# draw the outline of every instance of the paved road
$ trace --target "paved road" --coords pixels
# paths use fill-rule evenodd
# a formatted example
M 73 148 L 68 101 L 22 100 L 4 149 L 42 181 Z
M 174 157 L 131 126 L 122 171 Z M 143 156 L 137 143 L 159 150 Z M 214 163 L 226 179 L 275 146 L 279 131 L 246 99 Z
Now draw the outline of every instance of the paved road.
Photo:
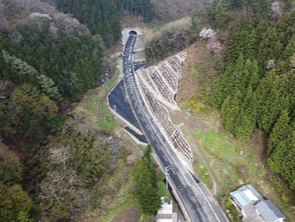
M 126 92 L 126 96 L 131 106 L 133 114 L 134 114 L 140 126 L 142 131 L 153 148 L 155 157 L 163 169 L 166 169 L 169 175 L 168 178 L 169 183 L 177 194 L 191 222 L 226 222 L 227 220 L 219 206 L 205 186 L 196 178 L 190 172 L 181 162 L 170 146 L 167 142 L 157 126 L 153 123 L 152 118 L 144 102 L 140 93 L 134 76 L 133 59 L 132 53 L 136 39 L 136 36 L 130 36 L 126 42 L 123 54 L 123 82 Z

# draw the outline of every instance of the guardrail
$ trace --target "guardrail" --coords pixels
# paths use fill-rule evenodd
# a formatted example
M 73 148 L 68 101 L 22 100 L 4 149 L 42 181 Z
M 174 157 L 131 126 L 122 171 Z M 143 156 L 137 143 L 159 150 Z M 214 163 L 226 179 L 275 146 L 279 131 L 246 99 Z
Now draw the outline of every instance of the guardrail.
M 181 199 L 176 191 L 176 188 L 174 184 L 171 180 L 168 180 L 168 183 L 172 189 L 171 189 L 173 193 L 174 198 L 176 199 L 185 218 L 188 222 L 192 222 L 191 221 L 185 208 L 183 204 L 182 205 L 182 201 Z M 165 168 L 162 164 L 162 163 L 159 159 L 158 155 L 153 150 L 152 154 L 154 158 L 158 164 L 161 168 L 164 173 L 165 173 Z M 167 176 L 166 179 L 167 181 Z

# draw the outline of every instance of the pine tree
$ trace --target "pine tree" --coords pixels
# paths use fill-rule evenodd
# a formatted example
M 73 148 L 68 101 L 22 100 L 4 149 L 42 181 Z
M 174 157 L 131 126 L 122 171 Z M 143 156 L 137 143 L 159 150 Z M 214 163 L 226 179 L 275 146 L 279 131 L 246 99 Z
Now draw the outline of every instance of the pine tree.
M 267 63 L 270 59 L 274 59 L 278 57 L 280 55 L 275 55 L 273 49 L 276 44 L 277 44 L 278 40 L 276 29 L 273 27 L 269 27 L 265 32 L 261 40 L 258 48 L 258 52 L 257 56 L 259 59 L 259 65 L 265 68 Z
M 245 54 L 246 50 L 245 44 L 247 44 L 248 31 L 246 30 L 247 24 L 250 21 L 243 16 L 238 22 L 237 24 L 236 24 L 231 37 L 228 44 L 227 49 L 226 60 L 227 58 L 227 65 L 229 65 L 231 63 L 236 63 L 236 62 L 242 54 Z
M 157 177 L 154 164 L 153 163 L 150 157 L 152 150 L 152 148 L 149 144 L 146 149 L 142 158 L 138 161 L 136 163 L 133 170 L 133 181 L 135 184 L 135 194 L 139 201 L 142 209 L 146 214 L 154 214 L 158 208 L 159 206 L 159 199 L 157 191 Z
M 237 118 L 239 114 L 241 101 L 242 99 L 242 95 L 240 91 L 238 90 L 232 95 L 227 96 L 227 97 L 222 105 L 220 113 L 225 127 L 228 130 L 232 132 L 234 132 Z
M 292 70 L 285 74 L 285 78 L 287 78 L 285 86 L 282 89 L 284 96 L 288 96 L 290 103 L 290 110 L 294 110 L 295 108 L 295 93 L 294 89 L 295 85 L 295 69 L 292 69 Z M 283 75 L 282 77 L 284 77 Z M 295 60 L 294 61 L 295 63 Z
M 154 215 L 160 207 L 161 205 L 160 199 L 156 188 L 150 184 L 148 184 L 142 188 L 139 199 L 139 203 L 142 210 L 146 215 Z
M 236 121 L 235 134 L 237 138 L 237 139 L 246 141 L 250 139 L 252 132 L 256 125 L 257 112 L 258 106 L 255 92 L 253 92 L 251 87 L 249 87 L 246 95 L 242 104 L 241 105 L 240 112 L 238 116 Z
M 268 155 L 272 155 L 272 154 L 276 149 L 277 145 L 282 141 L 286 140 L 290 134 L 290 130 L 289 120 L 290 122 L 289 114 L 287 110 L 283 110 L 279 118 L 275 124 L 270 134 L 268 141 L 267 147 L 267 151 Z
M 280 172 L 284 179 L 288 181 L 289 184 L 291 189 L 295 189 L 295 131 L 293 130 L 294 131 L 290 134 L 290 138 L 286 145 L 287 145 L 287 150 L 286 155 L 283 156 L 281 164 L 281 170 Z
M 290 143 L 290 138 L 285 139 L 287 140 L 278 141 L 274 150 L 268 158 L 267 161 L 268 165 L 273 172 L 279 173 L 283 174 L 285 172 L 282 172 L 282 164 L 285 160 L 286 155 L 287 155 Z
M 147 159 L 148 162 L 151 162 L 151 159 L 150 159 L 152 152 L 152 146 L 149 144 L 148 144 L 144 152 L 144 159 Z
M 254 91 L 258 85 L 260 80 L 259 75 L 258 65 L 256 60 L 253 60 L 250 65 L 248 69 L 249 69 L 249 77 L 246 83 L 246 86 L 248 87 L 250 86 Z
M 244 61 L 244 57 L 243 54 L 240 54 L 235 66 L 234 72 L 232 73 L 234 80 L 233 88 L 232 89 L 228 94 L 229 96 L 231 93 L 232 92 L 238 90 L 240 91 L 242 95 L 245 95 L 246 91 L 246 81 L 249 77 L 249 72 L 250 60 Z
M 257 30 L 253 29 L 248 36 L 247 41 L 247 45 L 245 51 L 245 58 L 252 60 L 252 59 L 256 59 L 257 55 L 257 50 L 258 44 L 256 31 Z
M 267 77 L 262 80 L 259 84 L 257 91 L 257 97 L 259 105 L 258 116 L 258 121 L 259 127 L 266 131 L 266 132 L 270 132 L 273 126 L 278 118 L 279 117 L 282 106 L 283 101 L 281 97 L 279 89 L 280 87 L 280 80 L 278 76 L 276 76 L 275 70 L 274 70 L 269 73 Z
M 209 103 L 214 107 L 219 108 L 221 108 L 222 105 L 227 96 L 229 95 L 228 92 L 232 90 L 233 86 L 233 77 L 232 73 L 234 69 L 234 67 L 231 63 L 231 65 L 229 65 L 225 72 L 219 76 L 211 92 L 210 97 Z
M 37 75 L 36 77 L 41 88 L 44 93 L 50 98 L 60 99 L 61 97 L 61 96 L 57 88 L 56 86 L 55 88 L 55 84 L 52 79 L 47 77 L 47 76 L 40 74 L 42 75 Z
M 12 56 L 4 50 L 2 50 L 3 58 L 5 62 L 6 63 L 12 68 L 13 72 L 10 73 L 14 74 L 10 77 L 13 82 L 17 84 L 28 83 L 34 83 L 35 76 L 38 72 L 32 67 L 25 62 L 18 58 L 14 56 Z

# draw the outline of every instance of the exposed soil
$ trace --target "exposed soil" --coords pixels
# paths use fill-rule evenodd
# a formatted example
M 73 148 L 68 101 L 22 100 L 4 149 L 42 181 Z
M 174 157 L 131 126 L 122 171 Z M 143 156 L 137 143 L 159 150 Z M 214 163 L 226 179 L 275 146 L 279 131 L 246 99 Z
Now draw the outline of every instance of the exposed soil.
M 123 131 L 122 136 L 122 146 L 126 149 L 132 152 L 131 153 L 127 158 L 127 162 L 130 164 L 133 164 L 141 157 L 142 153 L 142 152 L 138 147 L 131 139 L 125 131 Z
M 202 149 L 199 149 L 198 146 L 196 139 L 193 133 L 196 128 L 199 128 L 204 130 L 205 132 L 207 129 L 204 123 L 201 119 L 193 118 L 189 116 L 185 113 L 180 111 L 171 111 L 170 114 L 176 123 L 177 124 L 184 124 L 180 127 L 186 132 L 186 134 L 185 138 L 190 145 L 191 148 L 193 153 L 194 159 L 194 164 L 193 162 L 194 165 L 198 158 L 199 159 L 206 160 L 207 158 L 205 154 L 203 153 Z M 207 166 L 210 170 L 210 174 L 212 178 L 212 189 L 211 191 L 214 197 L 218 197 L 220 193 L 220 188 L 218 185 L 218 180 L 214 173 L 210 168 L 210 164 Z
M 176 99 L 179 105 L 183 101 L 187 100 L 199 92 L 202 86 L 206 92 L 210 89 L 211 84 L 218 74 L 216 68 L 220 68 L 223 66 L 216 67 L 215 60 L 218 60 L 218 57 L 216 57 L 211 53 L 207 50 L 205 41 L 201 41 L 196 44 L 192 45 L 192 46 L 185 50 L 188 54 L 185 62 L 182 68 L 182 72 L 183 78 L 180 80 L 179 87 Z
M 187 100 L 193 95 L 197 92 L 198 88 L 196 77 L 191 74 L 192 73 L 192 69 L 194 65 L 194 61 L 198 59 L 199 59 L 199 48 L 195 45 L 193 46 L 187 50 L 185 50 L 188 54 L 185 62 L 182 68 L 182 74 L 183 76 L 179 83 L 178 92 L 176 96 L 176 100 L 178 104 L 182 102 L 180 101 Z
M 202 73 L 205 69 L 208 71 L 208 75 L 215 75 L 213 68 L 206 69 L 206 66 L 210 64 L 209 60 L 213 60 L 212 55 L 208 53 L 205 49 L 204 44 L 200 43 L 192 46 L 186 50 L 185 50 L 188 54 L 186 61 L 183 66 L 182 71 L 183 76 L 180 81 L 176 99 L 180 107 L 184 107 L 186 102 L 194 95 L 198 93 L 199 87 L 198 82 L 198 78 L 203 75 Z M 182 124 L 181 129 L 186 132 L 185 138 L 190 145 L 194 156 L 194 163 L 199 159 L 206 160 L 207 158 L 202 149 L 199 149 L 196 139 L 193 133 L 196 128 L 199 128 L 207 132 L 206 123 L 202 118 L 195 118 L 182 111 L 171 111 L 170 114 L 176 125 Z M 214 197 L 218 197 L 220 193 L 220 188 L 218 185 L 218 179 L 215 175 L 209 164 L 207 164 L 208 169 L 212 179 L 212 187 L 211 191 Z M 198 73 L 193 74 L 193 70 L 197 67 L 198 69 Z
M 251 139 L 251 143 L 254 149 L 254 151 L 260 158 L 261 156 L 261 160 L 265 165 L 267 161 L 267 142 L 268 134 L 264 132 L 260 132 L 257 130 L 255 130 L 253 134 Z
M 120 19 L 121 29 L 127 28 L 134 27 L 144 28 L 146 26 L 144 22 L 142 20 L 138 19 L 136 19 L 138 18 L 127 11 L 125 13 L 121 14 Z
M 139 207 L 137 206 L 133 206 L 131 207 L 115 218 L 113 222 L 137 222 L 138 215 L 139 211 Z

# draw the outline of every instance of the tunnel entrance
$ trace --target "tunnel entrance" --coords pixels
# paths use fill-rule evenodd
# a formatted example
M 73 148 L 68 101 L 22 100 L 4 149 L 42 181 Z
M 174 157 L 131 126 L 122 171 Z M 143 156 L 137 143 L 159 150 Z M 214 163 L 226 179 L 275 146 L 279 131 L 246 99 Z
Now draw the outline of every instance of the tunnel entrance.
M 136 36 L 137 34 L 137 32 L 135 31 L 130 31 L 129 34 L 129 36 Z

